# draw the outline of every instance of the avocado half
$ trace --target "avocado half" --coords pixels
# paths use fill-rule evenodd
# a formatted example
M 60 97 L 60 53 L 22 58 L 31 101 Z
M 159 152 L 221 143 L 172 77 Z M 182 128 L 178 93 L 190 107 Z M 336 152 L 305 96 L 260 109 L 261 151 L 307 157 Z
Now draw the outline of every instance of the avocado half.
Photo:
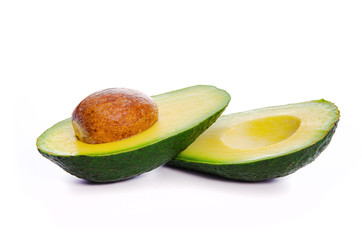
M 132 177 L 154 169 L 166 163 L 186 148 L 220 116 L 230 101 L 230 95 L 225 91 L 212 86 L 198 85 L 151 97 L 157 104 L 159 112 L 159 119 L 153 126 L 141 133 L 120 141 L 98 144 L 88 144 L 78 140 L 75 136 L 70 117 L 56 124 L 44 132 L 37 140 L 38 151 L 45 157 L 49 159 L 71 174 L 83 179 L 94 182 L 114 182 Z
M 208 173 L 230 179 L 246 181 L 261 181 L 285 176 L 294 172 L 313 161 L 328 145 L 335 131 L 340 115 L 338 108 L 331 102 L 324 100 L 318 100 L 294 104 L 271 107 L 222 116 L 192 144 L 174 159 L 167 164 L 171 166 L 189 169 Z

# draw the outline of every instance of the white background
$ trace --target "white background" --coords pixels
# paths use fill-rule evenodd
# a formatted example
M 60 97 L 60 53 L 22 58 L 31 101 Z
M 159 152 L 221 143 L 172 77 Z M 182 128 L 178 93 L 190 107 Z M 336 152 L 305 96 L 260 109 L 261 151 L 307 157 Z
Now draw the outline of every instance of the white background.
M 362 79 L 362 1 L 197 1 L 75 1 L 4 1 L 0 2 L 0 67 L 2 116 L 1 199 L 1 233 L 2 239 L 116 239 L 133 238 L 204 239 L 208 238 L 263 239 L 326 239 L 332 237 L 347 239 L 361 239 L 362 206 L 361 185 L 361 87 L 357 85 Z M 70 175 L 38 153 L 35 144 L 36 138 L 45 130 L 56 122 L 68 117 L 79 102 L 92 92 L 111 87 L 137 88 L 150 96 L 197 84 L 214 85 L 231 93 L 232 100 L 225 114 L 269 106 L 300 102 L 323 98 L 332 101 L 341 109 L 341 120 L 331 144 L 316 161 L 292 175 L 264 183 L 246 183 L 223 180 L 189 172 L 163 167 L 129 180 L 111 184 L 91 184 Z

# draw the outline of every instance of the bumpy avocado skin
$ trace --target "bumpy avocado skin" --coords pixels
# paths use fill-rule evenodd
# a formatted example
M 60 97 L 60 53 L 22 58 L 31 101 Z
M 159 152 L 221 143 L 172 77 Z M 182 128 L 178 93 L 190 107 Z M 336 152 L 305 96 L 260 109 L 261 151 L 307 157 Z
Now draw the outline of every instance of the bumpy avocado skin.
M 198 136 L 214 123 L 226 108 L 226 106 L 197 125 L 178 134 L 150 145 L 126 152 L 116 154 L 93 156 L 80 155 L 72 156 L 67 156 L 53 155 L 45 152 L 38 148 L 38 151 L 45 157 L 49 159 L 69 173 L 75 176 L 91 182 L 114 182 L 130 178 L 152 170 L 166 163 L 188 147 Z
M 173 159 L 166 164 L 173 167 L 188 169 L 211 174 L 229 179 L 250 182 L 258 182 L 285 176 L 291 174 L 315 160 L 324 149 L 328 146 L 337 127 L 338 121 L 333 125 L 330 129 L 320 140 L 309 146 L 295 152 L 273 158 L 265 159 L 253 162 L 236 164 L 214 164 L 198 163 L 179 158 Z

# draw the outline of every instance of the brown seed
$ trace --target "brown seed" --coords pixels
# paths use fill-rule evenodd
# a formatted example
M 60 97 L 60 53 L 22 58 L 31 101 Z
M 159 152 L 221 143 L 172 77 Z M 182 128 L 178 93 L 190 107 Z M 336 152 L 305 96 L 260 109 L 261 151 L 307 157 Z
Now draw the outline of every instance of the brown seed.
M 79 140 L 91 144 L 106 143 L 116 141 L 127 138 L 142 132 L 152 126 L 158 119 L 158 109 L 156 104 L 152 99 L 141 92 L 134 90 L 123 88 L 111 88 L 93 93 L 80 102 L 73 112 L 72 117 L 72 122 L 75 133 Z

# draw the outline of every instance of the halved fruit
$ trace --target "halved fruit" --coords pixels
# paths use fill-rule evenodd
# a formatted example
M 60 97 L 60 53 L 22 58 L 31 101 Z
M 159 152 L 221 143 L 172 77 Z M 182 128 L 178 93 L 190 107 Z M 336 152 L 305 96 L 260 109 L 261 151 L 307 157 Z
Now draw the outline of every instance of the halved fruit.
M 339 119 L 339 111 L 334 104 L 325 100 L 307 102 L 266 108 L 222 116 L 191 145 L 167 165 L 200 171 L 231 179 L 247 181 L 260 181 L 288 175 L 311 162 L 322 152 L 329 143 L 337 126 Z
M 62 121 L 45 131 L 37 140 L 37 148 L 41 154 L 61 167 L 66 171 L 80 178 L 95 182 L 111 182 L 129 178 L 151 170 L 164 164 L 182 151 L 189 145 L 219 117 L 230 101 L 230 97 L 228 93 L 212 86 L 193 86 L 152 97 L 157 104 L 159 112 L 159 119 L 153 126 L 142 132 L 129 138 L 114 142 L 98 144 L 88 144 L 78 140 L 75 135 L 70 118 Z

